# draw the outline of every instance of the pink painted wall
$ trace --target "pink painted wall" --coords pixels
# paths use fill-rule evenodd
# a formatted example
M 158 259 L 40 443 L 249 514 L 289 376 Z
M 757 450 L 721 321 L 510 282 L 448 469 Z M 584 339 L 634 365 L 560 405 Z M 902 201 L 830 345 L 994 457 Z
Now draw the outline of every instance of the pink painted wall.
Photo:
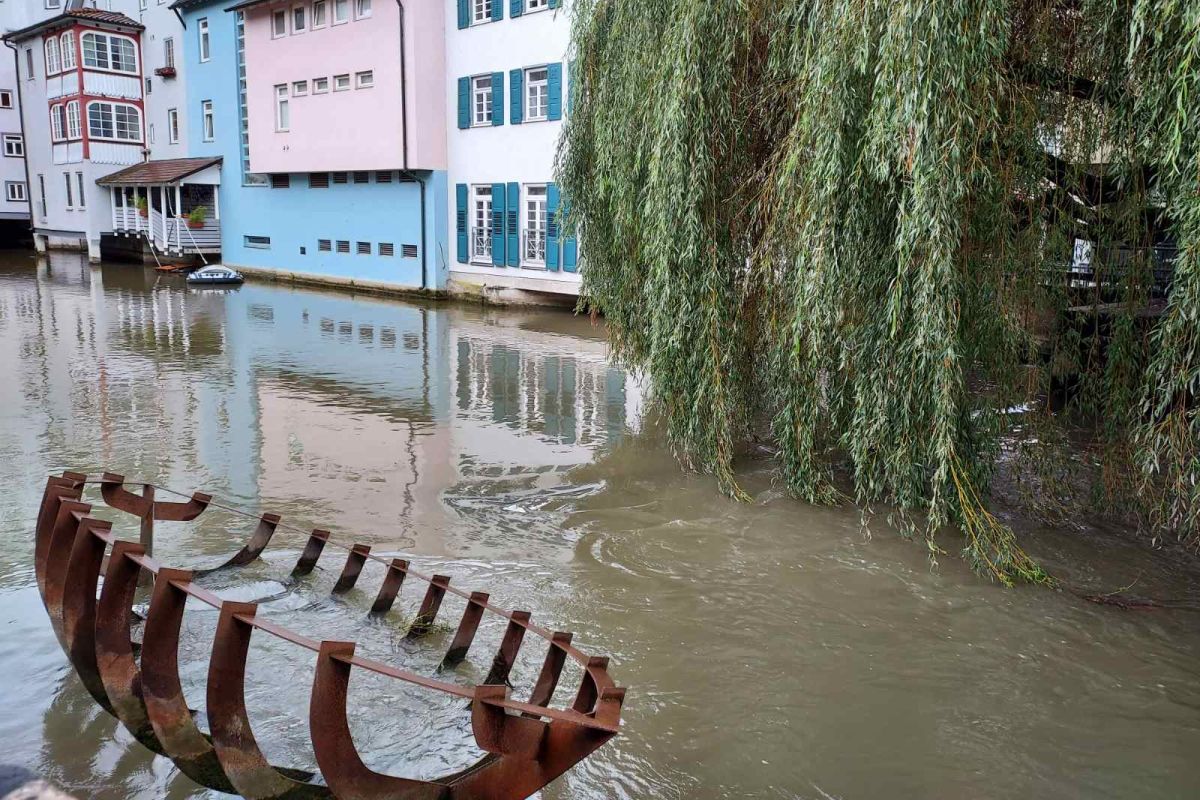
M 326 27 L 290 34 L 293 2 L 270 3 L 247 10 L 245 34 L 251 170 L 266 173 L 403 169 L 400 48 L 400 10 L 395 0 L 374 0 L 370 18 L 332 25 L 333 1 L 329 0 Z M 405 19 L 409 118 L 408 169 L 445 169 L 444 98 L 440 97 L 444 81 L 444 58 L 418 58 L 430 39 L 444 40 L 440 21 L 409 11 Z M 275 86 L 283 84 L 289 87 L 290 131 L 275 130 Z M 289 15 L 289 35 L 272 39 L 272 13 L 285 8 Z M 374 73 L 373 88 L 356 89 L 355 73 L 368 70 Z M 334 75 L 350 74 L 351 89 L 333 92 Z M 309 81 L 307 96 L 291 96 L 291 85 L 300 79 Z M 313 79 L 329 78 L 330 92 L 313 94 Z M 426 86 L 438 92 L 437 102 L 427 97 Z M 311 15 L 311 2 L 302 3 Z M 426 1 L 407 5 L 436 5 Z

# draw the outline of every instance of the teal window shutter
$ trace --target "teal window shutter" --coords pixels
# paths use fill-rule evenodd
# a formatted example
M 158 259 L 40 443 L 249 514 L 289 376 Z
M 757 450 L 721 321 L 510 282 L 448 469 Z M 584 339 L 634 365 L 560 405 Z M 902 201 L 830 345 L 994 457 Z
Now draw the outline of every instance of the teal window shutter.
M 460 183 L 456 185 L 456 254 L 458 263 L 468 263 L 468 235 L 467 226 L 468 212 L 467 208 L 468 202 L 468 188 L 466 184 Z
M 561 120 L 562 104 L 562 63 L 552 63 L 547 66 L 548 74 L 548 120 Z
M 574 273 L 577 269 L 577 239 L 573 236 L 564 236 L 562 242 L 562 267 L 564 272 Z M 563 197 L 561 201 L 562 207 L 562 213 L 561 215 L 564 220 L 568 218 L 570 213 L 570 203 L 568 198 Z
M 470 26 L 469 4 L 470 0 L 458 0 L 457 6 L 458 14 L 458 29 L 464 29 Z
M 470 127 L 470 78 L 463 77 L 458 79 L 458 128 L 463 129 Z
M 513 19 L 519 16 L 523 13 L 525 0 L 511 0 L 510 5 L 510 15 Z
M 492 206 L 491 234 L 492 252 L 492 262 L 494 266 L 504 267 L 506 263 L 505 250 L 506 185 L 502 183 L 492 184 L 492 192 L 491 196 Z
M 549 8 L 554 9 L 559 8 L 561 4 L 561 0 L 549 0 Z
M 507 186 L 506 218 L 507 250 L 507 264 L 511 267 L 518 267 L 520 263 L 520 233 L 519 229 L 520 211 L 520 187 L 518 183 L 510 182 Z
M 504 11 L 504 5 L 503 0 L 492 0 L 491 7 L 491 19 L 494 21 L 499 21 L 503 19 Z
M 496 72 L 492 74 L 492 125 L 497 126 L 504 124 L 504 72 Z
M 558 213 L 560 201 L 559 189 L 553 182 L 547 185 L 547 236 L 545 261 L 548 271 L 559 271 L 559 224 Z
M 523 70 L 519 69 L 510 70 L 510 118 L 512 124 L 520 124 L 523 120 Z

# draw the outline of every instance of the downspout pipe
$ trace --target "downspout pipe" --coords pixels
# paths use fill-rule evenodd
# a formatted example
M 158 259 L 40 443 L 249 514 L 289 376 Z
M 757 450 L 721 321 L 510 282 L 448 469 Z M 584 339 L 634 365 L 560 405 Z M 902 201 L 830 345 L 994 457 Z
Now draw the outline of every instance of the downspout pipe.
M 420 187 L 420 241 L 421 263 L 421 290 L 428 290 L 428 265 L 426 211 L 426 197 L 427 187 L 426 180 L 410 170 L 408 162 L 408 130 L 407 97 L 405 8 L 402 0 L 396 0 L 399 11 L 401 104 L 402 122 L 402 174 L 417 182 Z

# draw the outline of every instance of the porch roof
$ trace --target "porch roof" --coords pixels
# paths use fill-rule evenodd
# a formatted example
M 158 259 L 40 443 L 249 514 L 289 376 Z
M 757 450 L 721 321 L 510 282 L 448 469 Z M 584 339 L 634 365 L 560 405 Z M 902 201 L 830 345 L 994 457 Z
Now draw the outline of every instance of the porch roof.
M 224 160 L 220 157 L 194 158 L 152 160 L 128 167 L 96 180 L 97 185 L 157 185 L 174 184 L 211 166 L 218 165 Z

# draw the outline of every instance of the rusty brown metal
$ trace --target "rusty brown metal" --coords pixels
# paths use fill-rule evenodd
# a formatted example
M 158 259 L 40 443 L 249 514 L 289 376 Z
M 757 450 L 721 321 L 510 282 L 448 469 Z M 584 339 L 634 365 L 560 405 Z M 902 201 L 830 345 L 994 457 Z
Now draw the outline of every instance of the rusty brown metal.
M 196 491 L 187 502 L 163 503 L 157 496 L 172 490 L 142 482 L 140 494 L 125 488 L 124 477 L 107 472 L 97 481 L 75 472 L 47 479 L 35 533 L 35 568 L 44 604 L 66 653 L 87 690 L 145 746 L 172 759 L 184 774 L 209 788 L 257 799 L 291 798 L 518 800 L 535 793 L 618 733 L 624 693 L 608 675 L 608 658 L 587 656 L 572 646 L 570 633 L 548 631 L 533 624 L 528 611 L 509 611 L 490 605 L 488 593 L 453 588 L 449 576 L 418 573 L 406 559 L 375 556 L 366 544 L 336 545 L 325 530 L 302 531 L 283 525 L 278 515 L 262 514 L 249 541 L 218 568 L 241 566 L 259 557 L 280 528 L 308 536 L 292 576 L 311 573 L 328 544 L 348 553 L 333 592 L 345 593 L 358 582 L 369 559 L 387 568 L 370 612 L 385 615 L 409 580 L 426 584 L 425 594 L 406 636 L 417 641 L 431 630 L 446 594 L 455 594 L 467 603 L 438 671 L 463 661 L 488 614 L 505 620 L 506 627 L 484 683 L 471 687 L 427 677 L 356 655 L 354 643 L 316 641 L 262 617 L 256 604 L 224 601 L 195 582 L 202 573 L 165 566 L 149 556 L 146 544 L 116 539 L 109 523 L 93 517 L 81 491 L 96 483 L 106 504 L 147 524 L 160 519 L 187 522 L 215 503 L 210 496 Z M 361 760 L 350 734 L 346 692 L 355 667 L 428 691 L 470 700 L 471 728 L 484 758 L 466 770 L 433 780 L 417 780 L 374 772 Z M 255 629 L 316 654 L 309 715 L 310 738 L 322 775 L 271 765 L 260 751 L 245 705 L 246 658 Z M 208 665 L 206 711 L 211 733 L 202 732 L 184 698 L 179 677 L 179 638 L 188 599 L 216 608 L 219 614 Z M 521 645 L 530 634 L 546 641 L 548 650 L 527 702 L 511 699 L 508 685 Z M 130 634 L 140 572 L 154 576 L 140 660 L 136 659 Z M 583 666 L 583 676 L 569 710 L 549 706 L 568 658 Z

